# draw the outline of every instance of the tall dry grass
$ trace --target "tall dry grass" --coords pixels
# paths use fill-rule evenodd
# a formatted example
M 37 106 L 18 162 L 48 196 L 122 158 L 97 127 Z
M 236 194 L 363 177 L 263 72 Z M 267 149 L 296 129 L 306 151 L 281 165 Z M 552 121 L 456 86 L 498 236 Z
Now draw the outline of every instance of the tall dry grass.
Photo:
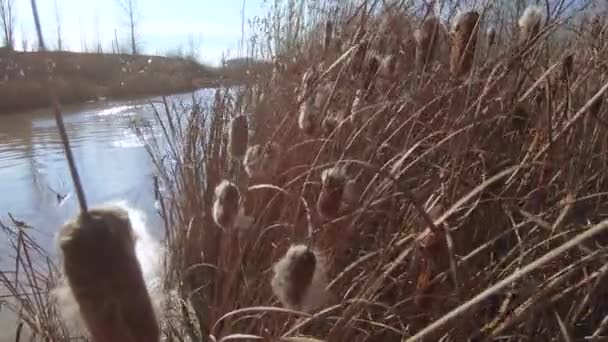
M 606 338 L 607 240 L 608 138 L 605 100 L 608 83 L 603 69 L 608 46 L 603 39 L 606 18 L 594 19 L 592 31 L 568 15 L 583 15 L 575 9 L 547 2 L 551 14 L 529 29 L 519 30 L 521 11 L 509 17 L 497 9 L 477 8 L 479 28 L 495 27 L 492 45 L 472 27 L 457 30 L 459 36 L 442 36 L 456 13 L 435 13 L 399 2 L 387 9 L 381 2 L 365 1 L 357 3 L 311 2 L 316 6 L 296 6 L 305 2 L 289 1 L 284 9 L 290 16 L 268 21 L 268 45 L 260 49 L 280 56 L 273 71 L 261 76 L 254 85 L 235 89 L 218 88 L 211 106 L 177 112 L 167 105 L 155 113 L 164 133 L 162 140 L 147 147 L 168 190 L 160 200 L 170 254 L 166 287 L 179 293 L 162 332 L 171 340 L 301 340 L 305 337 L 323 341 L 482 340 L 599 340 Z M 225 180 L 235 183 L 245 214 L 254 220 L 246 229 L 218 226 L 213 220 L 216 187 Z M 261 172 L 250 179 L 240 158 L 232 158 L 229 140 L 232 119 L 246 113 L 248 120 L 248 146 L 257 146 L 256 160 Z M 312 293 L 323 297 L 314 311 L 303 302 Z M 305 127 L 299 124 L 302 104 L 310 105 Z M 397 61 L 383 73 L 382 61 L 390 54 Z M 387 13 L 397 14 L 393 25 L 382 24 Z M 489 22 L 492 13 L 499 13 L 501 26 Z M 391 36 L 402 24 L 413 28 Z M 564 58 L 564 45 L 573 58 Z

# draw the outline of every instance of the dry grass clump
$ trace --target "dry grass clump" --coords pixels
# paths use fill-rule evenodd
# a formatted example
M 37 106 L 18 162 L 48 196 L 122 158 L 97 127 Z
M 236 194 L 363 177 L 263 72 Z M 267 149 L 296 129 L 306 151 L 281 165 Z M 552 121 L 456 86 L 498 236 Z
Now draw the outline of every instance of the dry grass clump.
M 411 341 L 524 340 L 582 340 L 605 334 L 606 247 L 608 136 L 605 100 L 608 78 L 596 71 L 606 58 L 606 42 L 591 41 L 585 32 L 573 37 L 561 34 L 569 29 L 563 9 L 550 7 L 546 24 L 539 10 L 528 10 L 518 23 L 515 12 L 492 21 L 484 9 L 456 21 L 457 36 L 452 67 L 469 75 L 466 82 L 456 81 L 443 61 L 451 59 L 440 38 L 448 20 L 442 16 L 423 16 L 424 11 L 397 1 L 389 11 L 365 1 L 333 9 L 287 9 L 293 25 L 277 25 L 274 53 L 284 55 L 284 64 L 265 74 L 253 86 L 263 100 L 245 104 L 240 90 L 220 88 L 209 111 L 188 111 L 157 117 L 167 127 L 180 127 L 162 137 L 166 143 L 148 147 L 164 181 L 171 186 L 166 201 L 167 243 L 171 252 L 167 282 L 176 285 L 184 307 L 178 305 L 179 324 L 171 324 L 166 335 L 225 340 L 247 337 L 269 341 L 308 336 L 325 341 Z M 224 179 L 231 179 L 242 195 L 243 212 L 254 219 L 248 230 L 223 229 L 213 221 L 214 190 Z M 231 118 L 247 111 L 251 130 L 244 162 L 245 174 L 230 175 L 235 168 L 226 132 Z M 404 59 L 407 38 L 376 40 L 388 30 L 383 13 L 397 13 L 417 28 L 415 61 Z M 462 63 L 478 52 L 476 28 L 501 22 L 492 52 L 476 69 Z M 334 40 L 342 42 L 342 50 L 323 51 L 325 22 L 333 20 Z M 416 61 L 416 72 L 398 71 L 388 79 L 392 66 L 382 61 L 392 54 L 405 69 Z M 577 54 L 562 63 L 564 43 Z M 519 30 L 526 44 L 501 33 Z M 309 105 L 312 119 L 301 120 L 302 106 Z M 568 82 L 558 81 L 563 70 Z M 306 22 L 306 31 L 294 22 Z

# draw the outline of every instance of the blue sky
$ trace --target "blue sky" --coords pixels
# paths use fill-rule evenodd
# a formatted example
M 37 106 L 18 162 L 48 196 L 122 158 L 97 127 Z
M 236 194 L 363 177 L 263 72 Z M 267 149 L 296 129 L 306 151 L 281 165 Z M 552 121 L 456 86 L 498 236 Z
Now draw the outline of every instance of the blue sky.
M 218 64 L 223 52 L 229 52 L 229 57 L 236 57 L 241 35 L 241 22 L 242 0 L 135 0 L 139 10 L 139 34 L 144 52 L 154 54 L 174 50 L 181 45 L 187 49 L 189 39 L 193 40 L 200 49 L 200 58 L 203 62 Z M 119 40 L 129 38 L 125 18 L 118 5 L 118 0 L 57 0 L 62 26 L 63 36 L 67 49 L 74 51 L 83 51 L 82 40 L 86 41 L 89 48 L 101 40 L 104 50 L 110 49 L 114 34 L 114 28 L 118 30 Z M 35 44 L 36 40 L 30 4 L 30 0 L 16 0 L 16 48 L 21 49 L 21 37 L 26 36 L 30 44 Z M 55 0 L 37 0 L 46 42 L 51 47 L 56 46 Z M 246 19 L 264 15 L 270 9 L 265 0 L 246 0 L 245 15 Z M 248 27 L 246 22 L 245 29 L 247 35 Z

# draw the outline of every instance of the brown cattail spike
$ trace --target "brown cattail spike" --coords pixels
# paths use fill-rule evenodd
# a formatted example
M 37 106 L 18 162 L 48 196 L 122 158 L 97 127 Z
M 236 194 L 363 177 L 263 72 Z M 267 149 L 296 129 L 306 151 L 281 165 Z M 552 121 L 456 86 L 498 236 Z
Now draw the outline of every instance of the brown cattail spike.
M 298 125 L 300 129 L 305 135 L 309 136 L 313 136 L 317 131 L 318 112 L 315 107 L 313 98 L 309 98 L 302 103 L 299 110 L 298 121 Z
M 317 252 L 304 245 L 292 245 L 283 257 L 273 266 L 274 274 L 271 284 L 273 291 L 284 306 L 292 309 L 304 311 L 311 311 L 323 304 L 326 300 L 326 293 L 325 289 L 327 281 L 325 273 L 325 267 L 323 261 Z
M 62 229 L 59 236 L 59 244 L 63 255 L 64 271 L 87 328 L 96 342 L 125 341 L 132 342 L 159 341 L 159 329 L 151 301 L 145 285 L 141 269 L 135 254 L 135 239 L 127 211 L 118 207 L 92 208 L 88 213 L 68 222 Z
M 344 189 L 345 185 L 348 180 L 345 168 L 343 167 L 335 167 L 324 170 L 321 175 L 322 187 L 317 203 L 317 210 L 321 217 L 329 219 L 334 218 L 338 216 L 343 202 Z
M 425 20 L 420 28 L 415 31 L 414 36 L 416 43 L 416 66 L 417 70 L 422 71 L 428 63 L 432 62 L 437 57 L 440 39 L 445 33 L 443 27 L 438 18 L 431 16 Z
M 326 23 L 325 28 L 324 47 L 324 51 L 327 52 L 330 48 L 332 42 L 333 32 L 333 23 L 331 20 L 327 20 Z
M 234 184 L 224 179 L 215 189 L 215 195 L 216 197 L 213 208 L 213 217 L 216 224 L 223 228 L 229 228 L 233 227 L 238 216 L 239 212 L 241 197 L 238 187 Z
M 591 24 L 590 33 L 592 38 L 595 39 L 599 39 L 602 35 L 604 31 L 604 25 L 603 20 L 600 14 L 596 14 L 593 18 Z
M 248 149 L 243 162 L 245 170 L 249 177 L 254 178 L 261 178 L 271 176 L 277 172 L 279 164 L 280 150 L 279 146 L 274 143 L 263 145 L 254 145 L 248 148 Z
M 561 66 L 561 71 L 560 80 L 565 81 L 569 80 L 572 74 L 573 70 L 574 58 L 572 54 L 568 54 L 563 58 Z
M 520 31 L 520 40 L 522 43 L 526 43 L 530 41 L 536 37 L 540 31 L 541 23 L 543 19 L 543 10 L 538 6 L 528 6 L 525 10 L 518 22 L 519 27 Z
M 244 157 L 248 147 L 248 141 L 249 137 L 248 128 L 248 120 L 246 115 L 237 115 L 232 121 L 230 126 L 229 139 L 229 146 L 228 148 L 232 157 L 238 159 L 240 159 Z
M 458 77 L 470 73 L 474 63 L 475 53 L 477 43 L 479 28 L 479 23 L 480 15 L 475 11 L 470 11 L 468 12 L 460 13 L 455 19 L 451 34 L 452 36 L 452 43 L 450 57 L 450 67 L 452 74 Z
M 486 37 L 488 42 L 488 46 L 493 47 L 496 42 L 496 29 L 493 27 L 489 27 L 486 32 Z
M 363 89 L 369 89 L 372 85 L 377 73 L 380 66 L 380 62 L 376 56 L 370 56 L 367 61 L 366 66 L 366 71 L 363 85 Z

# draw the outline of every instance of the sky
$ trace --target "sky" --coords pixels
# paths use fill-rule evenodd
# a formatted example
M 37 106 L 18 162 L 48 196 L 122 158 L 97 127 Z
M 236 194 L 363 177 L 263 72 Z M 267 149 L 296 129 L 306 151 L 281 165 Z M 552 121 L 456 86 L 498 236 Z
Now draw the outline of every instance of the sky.
M 216 65 L 220 64 L 222 53 L 226 53 L 229 58 L 237 57 L 241 30 L 243 0 L 134 0 L 138 10 L 138 32 L 143 52 L 151 54 L 162 54 L 175 50 L 180 46 L 187 51 L 190 40 L 199 48 L 199 59 L 203 62 Z M 119 41 L 125 42 L 129 35 L 127 18 L 118 4 L 120 0 L 56 0 L 64 43 L 64 49 L 82 52 L 85 48 L 83 40 L 89 49 L 101 40 L 104 51 L 111 50 L 111 42 L 114 38 L 114 32 L 116 28 Z M 36 33 L 29 0 L 15 0 L 16 7 L 15 44 L 18 50 L 22 49 L 22 37 L 26 37 L 30 46 L 37 44 Z M 45 42 L 49 48 L 54 48 L 57 44 L 55 0 L 37 0 Z M 265 0 L 245 0 L 245 20 L 258 16 L 262 17 L 270 9 Z M 246 35 L 249 30 L 246 20 L 245 27 Z

